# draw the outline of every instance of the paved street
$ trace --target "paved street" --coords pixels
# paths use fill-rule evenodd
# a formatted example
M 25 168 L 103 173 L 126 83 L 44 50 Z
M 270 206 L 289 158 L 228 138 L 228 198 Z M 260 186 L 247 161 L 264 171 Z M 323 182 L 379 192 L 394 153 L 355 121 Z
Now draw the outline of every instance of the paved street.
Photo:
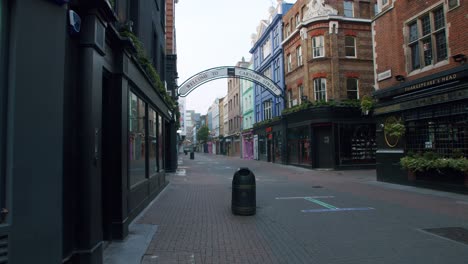
M 379 182 L 375 182 L 375 170 L 345 171 L 321 171 L 208 154 L 195 153 L 195 160 L 190 160 L 188 155 L 180 154 L 179 171 L 168 176 L 170 183 L 135 223 L 141 226 L 153 226 L 156 230 L 141 261 L 145 264 L 166 263 L 321 263 L 331 264 L 422 263 L 452 263 L 463 264 L 468 263 L 468 196 Z M 231 213 L 231 184 L 233 173 L 240 167 L 249 167 L 256 175 L 257 211 L 254 216 L 236 216 Z M 435 228 L 445 228 L 440 230 L 428 230 Z M 446 238 L 451 234 L 455 239 Z

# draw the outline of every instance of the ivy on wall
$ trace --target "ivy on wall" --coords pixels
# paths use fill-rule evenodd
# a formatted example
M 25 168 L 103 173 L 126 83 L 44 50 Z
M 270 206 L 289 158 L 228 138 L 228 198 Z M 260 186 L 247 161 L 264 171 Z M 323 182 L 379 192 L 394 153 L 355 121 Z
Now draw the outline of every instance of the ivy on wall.
M 180 114 L 178 102 L 174 101 L 172 97 L 167 93 L 165 87 L 160 79 L 159 75 L 151 62 L 146 54 L 146 53 L 141 42 L 132 32 L 127 29 L 122 29 L 120 33 L 122 37 L 125 37 L 130 39 L 134 45 L 136 50 L 135 56 L 138 62 L 145 72 L 149 78 L 155 91 L 161 95 L 166 103 L 170 109 L 174 111 L 175 115 L 176 129 L 180 128 Z
M 282 111 L 282 115 L 284 115 L 301 111 L 314 108 L 326 106 L 335 107 L 348 107 L 359 108 L 360 106 L 360 101 L 358 100 L 346 99 L 347 100 L 337 101 L 332 100 L 326 101 L 316 101 L 314 102 L 306 101 L 298 105 L 288 108 L 287 108 Z

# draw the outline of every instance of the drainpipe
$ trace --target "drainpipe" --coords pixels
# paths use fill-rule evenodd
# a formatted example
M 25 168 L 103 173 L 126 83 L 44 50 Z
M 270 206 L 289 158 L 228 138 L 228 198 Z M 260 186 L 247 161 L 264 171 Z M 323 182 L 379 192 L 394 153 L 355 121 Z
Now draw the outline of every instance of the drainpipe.
M 339 86 L 335 84 L 335 70 L 334 63 L 335 65 L 335 60 L 339 60 L 338 52 L 337 48 L 335 52 L 334 45 L 337 45 L 336 40 L 336 38 L 338 37 L 334 36 L 338 34 L 338 22 L 336 21 L 330 21 L 329 24 L 329 45 L 331 58 L 330 59 L 331 80 L 332 88 L 332 94 L 334 99 L 338 98 L 337 97 L 335 93 L 336 87 Z M 327 94 L 327 100 L 329 100 L 329 96 Z

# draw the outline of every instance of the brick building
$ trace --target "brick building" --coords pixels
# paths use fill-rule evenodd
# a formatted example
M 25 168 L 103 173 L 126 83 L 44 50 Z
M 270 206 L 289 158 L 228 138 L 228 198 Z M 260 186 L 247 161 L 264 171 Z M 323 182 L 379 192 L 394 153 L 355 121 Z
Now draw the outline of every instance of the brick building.
M 283 113 L 287 138 L 286 163 L 316 168 L 338 168 L 375 165 L 375 126 L 371 117 L 362 114 L 359 108 L 359 101 L 363 96 L 372 94 L 374 81 L 372 49 L 371 19 L 374 15 L 375 1 L 318 1 L 298 0 L 294 5 L 283 17 L 285 39 L 283 43 L 285 67 L 286 109 Z
M 227 113 L 228 117 L 228 132 L 226 142 L 226 154 L 230 156 L 235 156 L 240 157 L 241 149 L 240 137 L 242 116 L 241 118 L 240 97 L 241 96 L 240 89 L 240 78 L 229 77 L 228 80 L 228 90 L 227 101 L 228 109 Z M 243 56 L 242 60 L 236 63 L 236 67 L 249 68 L 249 62 L 245 61 L 245 58 Z M 226 115 L 226 111 L 224 114 Z
M 448 158 L 457 151 L 466 155 L 468 150 L 467 102 L 468 92 L 468 68 L 466 62 L 466 56 L 468 52 L 468 34 L 466 26 L 467 3 L 459 0 L 438 1 L 430 0 L 424 2 L 380 0 L 378 12 L 373 22 L 372 27 L 374 33 L 375 81 L 376 90 L 374 96 L 377 102 L 374 112 L 377 124 L 378 153 L 377 158 L 377 176 L 379 180 L 392 181 L 406 181 L 406 172 L 400 169 L 399 159 L 410 152 L 434 152 Z M 396 122 L 403 124 L 405 129 L 404 135 L 391 137 L 388 129 Z

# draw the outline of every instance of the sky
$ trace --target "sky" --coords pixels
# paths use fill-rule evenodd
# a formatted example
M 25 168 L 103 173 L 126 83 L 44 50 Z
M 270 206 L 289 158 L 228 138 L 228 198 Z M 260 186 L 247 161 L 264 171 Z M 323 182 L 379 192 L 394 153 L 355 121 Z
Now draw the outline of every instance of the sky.
M 276 7 L 277 0 L 180 0 L 176 5 L 175 16 L 177 55 L 178 86 L 190 77 L 202 71 L 219 66 L 233 66 L 244 57 L 246 61 L 250 61 L 251 55 L 248 51 L 252 48 L 251 41 L 251 35 L 255 33 L 260 20 L 269 18 L 268 9 L 272 6 Z M 186 98 L 186 109 L 205 114 L 216 98 L 224 97 L 227 93 L 227 79 L 223 78 L 203 84 L 190 93 Z

